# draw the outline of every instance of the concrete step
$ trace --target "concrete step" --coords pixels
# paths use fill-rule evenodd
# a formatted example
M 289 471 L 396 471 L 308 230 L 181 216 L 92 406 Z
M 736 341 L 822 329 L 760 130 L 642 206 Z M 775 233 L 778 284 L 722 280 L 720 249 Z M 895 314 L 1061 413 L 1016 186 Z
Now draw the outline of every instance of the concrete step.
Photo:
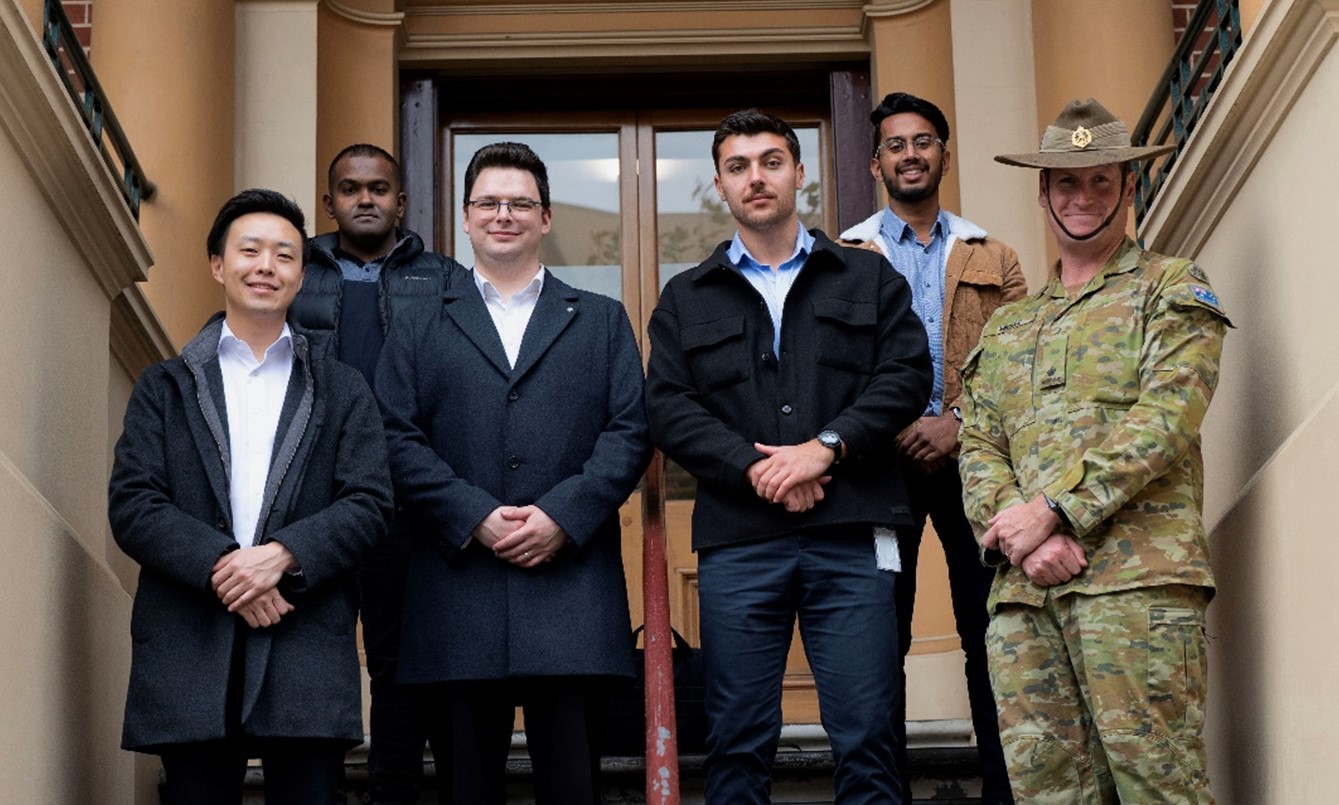
M 970 743 L 970 724 L 955 722 L 914 722 L 909 725 L 910 760 L 914 800 L 911 805 L 980 805 L 979 768 L 975 749 Z M 831 805 L 833 761 L 821 728 L 814 725 L 787 726 L 774 768 L 773 802 L 779 805 Z M 636 805 L 645 802 L 645 765 L 642 757 L 608 757 L 602 761 L 603 802 L 607 805 Z M 523 734 L 514 737 L 512 754 L 508 762 L 508 805 L 534 805 L 531 764 L 525 751 Z M 682 805 L 703 805 L 702 755 L 687 755 L 680 758 L 680 788 Z M 345 763 L 349 805 L 360 805 L 367 790 L 366 744 L 350 752 Z M 419 805 L 435 805 L 435 765 L 429 753 L 425 753 L 425 788 L 418 800 Z M 253 766 L 248 772 L 246 804 L 263 805 L 261 768 Z

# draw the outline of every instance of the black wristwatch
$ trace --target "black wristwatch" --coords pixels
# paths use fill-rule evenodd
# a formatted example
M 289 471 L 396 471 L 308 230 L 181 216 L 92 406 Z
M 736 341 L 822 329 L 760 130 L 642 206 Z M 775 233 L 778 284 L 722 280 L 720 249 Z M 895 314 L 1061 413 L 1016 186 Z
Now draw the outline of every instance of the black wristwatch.
M 842 439 L 838 433 L 830 429 L 826 429 L 818 433 L 816 437 L 817 441 L 824 446 L 832 449 L 835 455 L 833 462 L 834 465 L 840 462 L 842 457 Z
M 1065 530 L 1073 530 L 1065 512 L 1054 499 L 1043 493 L 1043 497 L 1048 508 L 1058 518 L 1060 527 Z

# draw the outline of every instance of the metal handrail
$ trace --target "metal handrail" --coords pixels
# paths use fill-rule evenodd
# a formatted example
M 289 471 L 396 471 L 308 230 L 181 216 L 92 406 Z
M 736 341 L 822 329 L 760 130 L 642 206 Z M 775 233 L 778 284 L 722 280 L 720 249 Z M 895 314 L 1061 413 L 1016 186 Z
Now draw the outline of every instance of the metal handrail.
M 680 805 L 675 697 L 669 605 L 663 455 L 657 450 L 645 475 L 643 488 L 643 572 L 645 705 L 646 715 L 646 802 L 650 805 Z
M 93 140 L 108 167 L 114 175 L 119 173 L 121 192 L 133 216 L 138 220 L 141 201 L 152 198 L 156 186 L 147 179 L 112 108 L 87 58 L 71 24 L 59 0 L 44 0 L 43 47 L 80 113 Z M 115 159 L 108 150 L 107 142 L 115 153 Z
M 1146 160 L 1139 166 L 1135 200 L 1136 222 L 1141 223 L 1182 151 L 1241 43 L 1242 31 L 1238 0 L 1200 0 L 1131 136 L 1134 145 L 1154 145 L 1175 144 L 1175 149 L 1155 167 L 1157 160 Z M 1191 64 L 1197 42 L 1212 18 L 1214 34 L 1206 44 L 1203 53 Z M 1215 56 L 1219 59 L 1211 73 L 1208 68 Z M 1152 129 L 1160 124 L 1155 136 Z

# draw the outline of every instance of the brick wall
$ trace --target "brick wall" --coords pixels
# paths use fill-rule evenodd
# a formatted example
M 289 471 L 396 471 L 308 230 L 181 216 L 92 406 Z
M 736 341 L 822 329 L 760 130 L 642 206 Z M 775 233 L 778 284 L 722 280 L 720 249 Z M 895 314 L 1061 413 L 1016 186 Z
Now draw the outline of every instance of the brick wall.
M 1175 40 L 1179 43 L 1185 33 L 1195 9 L 1198 3 L 1191 0 L 1171 0 Z M 1212 11 L 1206 21 L 1206 30 L 1200 31 L 1188 65 L 1192 67 L 1198 62 L 1210 40 L 1218 20 L 1218 12 Z M 1206 75 L 1216 69 L 1221 57 L 1215 52 L 1205 70 Z M 1201 78 L 1190 94 L 1196 96 L 1205 80 Z
M 92 0 L 62 0 L 61 4 L 65 11 L 86 54 L 88 54 L 91 48 L 92 18 Z

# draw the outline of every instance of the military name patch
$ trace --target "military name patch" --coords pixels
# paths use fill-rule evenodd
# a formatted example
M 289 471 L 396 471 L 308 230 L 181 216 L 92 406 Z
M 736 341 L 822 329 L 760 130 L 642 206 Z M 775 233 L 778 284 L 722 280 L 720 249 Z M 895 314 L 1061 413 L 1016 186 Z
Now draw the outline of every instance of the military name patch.
M 1191 286 L 1192 291 L 1197 300 L 1212 307 L 1217 310 L 1221 310 L 1220 302 L 1214 292 L 1205 287 L 1197 286 Z

